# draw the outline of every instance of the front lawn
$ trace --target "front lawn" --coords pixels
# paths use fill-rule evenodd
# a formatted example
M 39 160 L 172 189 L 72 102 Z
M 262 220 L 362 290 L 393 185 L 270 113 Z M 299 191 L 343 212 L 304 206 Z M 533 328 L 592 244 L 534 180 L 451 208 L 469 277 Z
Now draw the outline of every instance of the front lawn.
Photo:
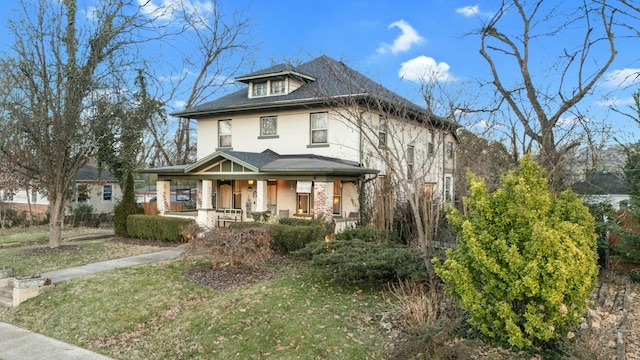
M 278 266 L 276 279 L 224 291 L 188 282 L 183 278 L 183 271 L 206 266 L 206 260 L 181 259 L 172 261 L 117 270 L 59 284 L 41 295 L 8 312 L 0 314 L 0 319 L 119 359 L 149 359 L 236 358 L 241 359 L 264 358 L 289 359 L 385 359 L 386 333 L 377 320 L 386 311 L 381 289 L 367 287 L 339 285 L 316 275 L 304 265 L 295 263 Z

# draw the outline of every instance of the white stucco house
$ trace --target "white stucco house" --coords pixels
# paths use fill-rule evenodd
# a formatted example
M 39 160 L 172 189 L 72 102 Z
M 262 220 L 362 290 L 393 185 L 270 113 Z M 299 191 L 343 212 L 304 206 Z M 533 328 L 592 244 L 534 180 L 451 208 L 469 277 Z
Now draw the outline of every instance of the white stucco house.
M 606 170 L 587 173 L 585 178 L 573 184 L 570 188 L 574 191 L 588 204 L 594 204 L 603 202 L 611 204 L 615 210 L 619 210 L 625 206 L 630 199 L 630 195 L 628 187 L 623 178 Z
M 251 220 L 250 213 L 266 211 L 281 217 L 315 217 L 321 214 L 326 218 L 335 220 L 338 225 L 357 217 L 360 211 L 359 190 L 366 184 L 372 189 L 368 196 L 374 201 L 398 190 L 391 178 L 401 176 L 418 183 L 420 191 L 428 191 L 445 200 L 453 200 L 456 138 L 454 124 L 403 98 L 341 62 L 322 56 L 297 66 L 282 64 L 239 77 L 235 81 L 248 85 L 235 92 L 173 114 L 177 117 L 197 120 L 197 161 L 193 164 L 147 169 L 142 172 L 157 174 L 157 206 L 160 214 L 169 215 L 171 181 L 178 179 L 197 180 L 197 211 L 191 213 L 201 225 L 216 226 L 224 209 L 237 209 L 242 212 L 242 220 Z

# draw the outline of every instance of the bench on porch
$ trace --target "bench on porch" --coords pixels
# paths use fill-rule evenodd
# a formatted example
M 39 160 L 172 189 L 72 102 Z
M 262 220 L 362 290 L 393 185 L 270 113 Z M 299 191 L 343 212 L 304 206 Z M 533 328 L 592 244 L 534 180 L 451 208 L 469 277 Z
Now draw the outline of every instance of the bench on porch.
M 218 212 L 217 223 L 220 228 L 222 223 L 222 227 L 226 227 L 226 224 L 230 222 L 237 222 L 242 221 L 242 209 L 219 209 Z

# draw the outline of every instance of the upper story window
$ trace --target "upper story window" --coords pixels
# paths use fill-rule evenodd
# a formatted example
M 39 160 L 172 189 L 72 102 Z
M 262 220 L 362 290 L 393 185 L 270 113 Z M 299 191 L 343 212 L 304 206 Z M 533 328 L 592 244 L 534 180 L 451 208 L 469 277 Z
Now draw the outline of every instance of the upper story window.
M 435 155 L 434 142 L 435 141 L 433 132 L 431 132 L 430 135 L 430 140 L 428 144 L 428 154 L 429 156 L 433 156 Z
M 413 178 L 414 162 L 414 146 L 408 146 L 407 149 L 406 159 L 407 163 L 407 179 L 410 180 Z
M 277 116 L 268 116 L 266 117 L 261 117 L 260 120 L 260 136 L 276 136 L 277 134 Z
M 252 94 L 254 97 L 265 96 L 267 95 L 267 83 L 266 81 L 264 82 L 259 82 L 253 83 L 253 94 Z
M 220 120 L 218 123 L 219 145 L 220 148 L 228 147 L 232 147 L 232 124 L 231 120 Z
M 453 142 L 448 142 L 447 145 L 447 157 L 449 158 L 453 158 L 454 150 Z
M 378 132 L 379 148 L 385 148 L 387 143 L 387 120 L 384 116 L 380 115 L 379 118 L 379 127 Z
M 102 197 L 103 202 L 111 202 L 113 199 L 113 188 L 111 184 L 107 184 L 103 186 Z
M 14 194 L 13 190 L 5 190 L 3 196 L 3 201 L 5 201 L 9 202 L 13 201 Z
M 321 113 L 312 113 L 310 117 L 311 143 L 312 144 L 324 144 L 328 143 L 328 115 L 325 111 Z
M 272 80 L 270 81 L 271 87 L 270 86 L 271 93 L 272 95 L 283 94 L 285 93 L 285 80 L 281 79 L 279 80 Z

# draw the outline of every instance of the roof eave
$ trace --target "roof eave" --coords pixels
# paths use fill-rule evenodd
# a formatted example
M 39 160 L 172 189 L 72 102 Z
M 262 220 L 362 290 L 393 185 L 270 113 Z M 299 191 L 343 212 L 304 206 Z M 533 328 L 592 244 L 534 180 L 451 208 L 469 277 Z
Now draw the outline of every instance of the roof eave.
M 264 79 L 267 78 L 281 76 L 290 76 L 304 79 L 310 81 L 317 81 L 314 77 L 290 70 L 282 71 L 270 73 L 266 73 L 257 75 L 249 76 L 242 76 L 235 78 L 235 80 L 244 83 L 248 83 L 252 80 Z

